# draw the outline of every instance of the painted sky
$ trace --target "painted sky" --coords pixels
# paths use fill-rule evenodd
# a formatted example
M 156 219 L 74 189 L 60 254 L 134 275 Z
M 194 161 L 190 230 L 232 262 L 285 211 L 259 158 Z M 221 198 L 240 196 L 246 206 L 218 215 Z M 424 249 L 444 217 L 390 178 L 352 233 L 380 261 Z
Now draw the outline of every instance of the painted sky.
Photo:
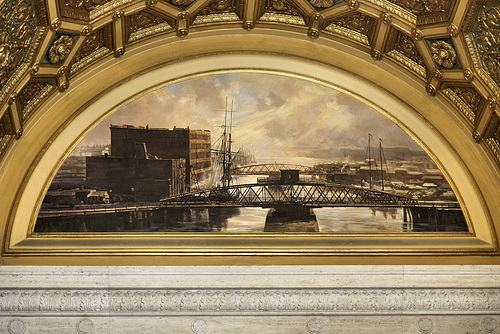
M 233 128 L 233 138 L 236 146 L 253 151 L 257 158 L 303 157 L 314 158 L 314 150 L 336 148 L 362 148 L 366 146 L 368 133 L 372 134 L 374 139 L 382 138 L 386 147 L 402 146 L 414 149 L 420 149 L 417 143 L 389 119 L 369 106 L 345 94 L 318 84 L 298 79 L 270 74 L 246 73 L 213 75 L 189 80 L 159 89 L 140 98 L 123 107 L 100 124 L 82 141 L 81 145 L 105 144 L 110 142 L 110 124 L 120 125 L 125 124 L 163 128 L 184 127 L 188 126 L 192 129 L 209 129 L 212 134 L 212 141 L 219 137 L 223 120 L 226 98 L 234 101 Z

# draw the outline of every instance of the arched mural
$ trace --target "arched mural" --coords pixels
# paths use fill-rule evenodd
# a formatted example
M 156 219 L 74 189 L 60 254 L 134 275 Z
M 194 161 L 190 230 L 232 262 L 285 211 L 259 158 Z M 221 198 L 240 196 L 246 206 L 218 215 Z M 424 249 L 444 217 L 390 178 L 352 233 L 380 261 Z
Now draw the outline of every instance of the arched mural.
M 260 73 L 233 73 L 207 76 L 183 81 L 152 92 L 122 107 L 91 131 L 73 151 L 56 174 L 43 201 L 34 233 L 67 232 L 213 232 L 218 233 L 301 232 L 331 233 L 336 232 L 467 232 L 468 228 L 458 200 L 446 179 L 427 153 L 398 125 L 368 105 L 347 94 L 317 83 L 296 78 Z

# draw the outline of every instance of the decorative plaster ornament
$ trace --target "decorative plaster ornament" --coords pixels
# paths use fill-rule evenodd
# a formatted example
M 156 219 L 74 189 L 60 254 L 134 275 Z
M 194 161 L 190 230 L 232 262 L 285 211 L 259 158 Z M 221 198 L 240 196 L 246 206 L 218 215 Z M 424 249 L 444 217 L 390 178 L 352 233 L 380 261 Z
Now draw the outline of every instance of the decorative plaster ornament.
M 436 41 L 430 47 L 433 58 L 437 64 L 446 68 L 452 68 L 455 66 L 456 58 L 456 52 L 454 51 L 452 46 L 444 41 Z
M 70 36 L 66 35 L 62 35 L 59 39 L 55 41 L 49 50 L 49 59 L 51 63 L 55 64 L 66 59 L 70 52 L 73 46 L 73 40 Z

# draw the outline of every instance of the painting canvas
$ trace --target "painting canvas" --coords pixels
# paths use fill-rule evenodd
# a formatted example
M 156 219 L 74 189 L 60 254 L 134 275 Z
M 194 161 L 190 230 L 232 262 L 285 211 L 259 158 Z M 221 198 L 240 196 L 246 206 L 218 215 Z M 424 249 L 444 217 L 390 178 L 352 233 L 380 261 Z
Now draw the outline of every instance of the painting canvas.
M 124 106 L 97 126 L 79 144 L 60 168 L 44 198 L 35 227 L 35 233 L 70 232 L 256 233 L 353 233 L 462 232 L 468 230 L 465 218 L 451 187 L 437 166 L 416 141 L 390 119 L 368 105 L 347 94 L 320 84 L 295 78 L 262 73 L 229 73 L 190 79 L 158 89 Z

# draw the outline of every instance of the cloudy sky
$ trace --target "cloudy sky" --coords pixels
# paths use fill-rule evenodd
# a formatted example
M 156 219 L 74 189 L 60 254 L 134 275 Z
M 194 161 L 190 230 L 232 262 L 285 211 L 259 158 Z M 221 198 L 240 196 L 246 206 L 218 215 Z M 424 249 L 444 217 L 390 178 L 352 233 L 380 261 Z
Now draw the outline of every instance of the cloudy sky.
M 381 137 L 386 147 L 403 146 L 419 150 L 418 145 L 402 130 L 386 117 L 367 105 L 345 94 L 321 85 L 298 79 L 268 74 L 246 73 L 213 75 L 189 80 L 162 88 L 134 101 L 120 109 L 99 125 L 82 141 L 81 145 L 105 144 L 110 142 L 110 124 L 143 126 L 168 128 L 188 126 L 192 129 L 209 129 L 212 134 L 212 142 L 219 137 L 223 120 L 226 99 L 234 101 L 233 128 L 233 138 L 236 146 L 253 151 L 257 158 L 304 157 L 315 158 L 315 150 L 328 150 L 334 148 L 362 148 L 366 147 L 368 132 L 377 141 Z

